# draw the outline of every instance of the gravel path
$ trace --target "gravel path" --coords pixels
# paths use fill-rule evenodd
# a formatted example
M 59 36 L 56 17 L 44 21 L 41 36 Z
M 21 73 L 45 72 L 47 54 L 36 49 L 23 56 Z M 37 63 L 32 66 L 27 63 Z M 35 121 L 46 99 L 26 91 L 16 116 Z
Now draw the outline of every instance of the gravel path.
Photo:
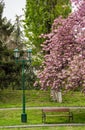
M 0 129 L 7 128 L 24 128 L 37 127 L 50 127 L 63 126 L 85 126 L 85 124 L 81 123 L 75 124 L 77 123 L 69 123 L 67 124 L 44 124 L 30 125 L 22 125 L 8 126 L 0 126 Z
M 49 108 L 47 109 L 51 108 L 55 108 L 53 109 L 58 108 L 63 108 L 76 109 L 85 109 L 85 107 L 26 107 L 27 110 L 33 109 L 31 110 L 36 109 L 38 109 Z M 21 107 L 17 108 L 0 108 L 0 110 L 19 110 L 23 108 Z

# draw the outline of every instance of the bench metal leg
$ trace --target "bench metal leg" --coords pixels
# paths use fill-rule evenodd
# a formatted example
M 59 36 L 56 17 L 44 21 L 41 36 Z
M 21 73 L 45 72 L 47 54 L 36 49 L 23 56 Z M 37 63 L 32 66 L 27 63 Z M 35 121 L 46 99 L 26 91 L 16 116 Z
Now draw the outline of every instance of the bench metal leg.
M 42 116 L 42 123 L 45 123 L 46 121 L 46 115 L 43 111 Z
M 69 112 L 69 121 L 71 121 L 72 120 L 73 122 L 73 113 L 71 112 Z

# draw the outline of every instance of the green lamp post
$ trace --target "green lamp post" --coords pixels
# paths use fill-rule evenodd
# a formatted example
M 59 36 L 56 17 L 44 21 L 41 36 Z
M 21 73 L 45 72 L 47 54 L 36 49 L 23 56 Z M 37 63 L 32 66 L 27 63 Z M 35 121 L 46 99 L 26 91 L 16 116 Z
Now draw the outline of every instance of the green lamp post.
M 25 64 L 26 62 L 30 62 L 31 63 L 32 54 L 32 50 L 30 49 L 29 49 L 26 51 L 28 55 L 28 59 L 19 59 L 20 53 L 21 52 L 17 49 L 15 49 L 14 52 L 14 57 L 16 58 L 16 62 L 21 62 L 22 64 L 22 91 L 23 89 L 22 97 L 22 111 L 21 118 L 21 122 L 27 122 L 27 115 L 25 111 L 26 107 L 26 106 L 25 103 L 26 105 L 25 100 L 25 73 L 24 68 L 25 70 Z

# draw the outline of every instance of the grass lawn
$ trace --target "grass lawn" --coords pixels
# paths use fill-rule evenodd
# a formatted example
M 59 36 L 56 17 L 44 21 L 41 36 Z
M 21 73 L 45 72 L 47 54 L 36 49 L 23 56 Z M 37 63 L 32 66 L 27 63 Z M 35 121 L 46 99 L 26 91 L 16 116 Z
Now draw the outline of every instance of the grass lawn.
M 26 105 L 27 107 L 42 106 L 51 106 L 49 107 L 56 106 L 85 106 L 85 97 L 82 93 L 78 92 L 73 92 L 75 93 L 70 92 L 64 95 L 63 96 L 63 103 L 59 103 L 51 101 L 50 97 L 50 93 L 49 91 L 33 90 L 26 90 Z M 0 91 L 0 108 L 21 107 L 22 107 L 22 90 L 13 90 L 15 91 L 9 90 L 2 90 L 4 91 Z M 21 116 L 22 110 L 0 110 L 0 126 L 18 125 L 23 125 L 23 123 L 21 123 Z M 36 110 L 32 109 L 34 110 L 26 110 L 27 116 L 27 121 L 26 125 L 41 124 L 42 124 L 42 111 L 40 110 Z M 43 127 L 25 128 L 13 128 L 15 130 L 85 130 L 85 127 L 83 126 L 81 127 Z M 74 118 L 73 122 L 71 123 L 84 123 L 85 125 L 85 109 L 78 109 L 76 110 L 70 110 L 73 112 Z M 64 118 L 58 117 L 50 118 L 51 117 L 47 118 L 47 123 L 51 124 L 56 123 L 68 123 L 68 119 L 66 117 Z M 11 129 L 8 130 L 12 130 L 12 128 Z M 5 130 L 7 129 L 2 129 Z
M 37 127 L 33 128 L 35 127 L 31 128 L 12 128 L 14 129 L 10 128 L 9 130 L 85 130 L 85 127 L 83 126 L 81 127 Z M 9 129 L 4 129 L 3 127 L 3 130 L 7 130 Z M 0 130 L 2 130 L 1 128 Z
M 29 125 L 37 124 L 35 125 L 40 124 L 42 124 L 42 111 L 40 110 L 28 110 L 26 111 L 27 115 L 27 123 L 21 123 L 21 115 L 22 111 L 20 110 L 0 110 L 0 126 L 4 126 L 15 125 L 20 125 L 24 124 Z M 76 109 L 78 110 L 70 110 L 73 112 L 74 120 L 72 121 L 70 121 L 70 123 L 84 123 L 85 125 L 85 110 L 81 109 L 83 110 Z M 51 118 L 53 117 L 48 117 L 46 121 L 47 124 L 51 124 L 64 123 L 69 123 L 69 122 L 68 118 L 66 117 L 55 117 Z
M 32 106 L 32 107 L 35 106 L 85 106 L 85 95 L 81 94 L 83 93 L 77 92 L 73 92 L 75 93 L 70 92 L 66 94 L 63 95 L 63 103 L 61 103 L 53 102 L 50 98 L 50 91 L 33 90 L 26 90 L 26 105 L 27 107 Z M 4 91 L 0 91 L 0 108 L 9 107 L 21 107 L 22 105 L 22 90 L 13 90 L 15 91 L 9 90 L 2 90 Z

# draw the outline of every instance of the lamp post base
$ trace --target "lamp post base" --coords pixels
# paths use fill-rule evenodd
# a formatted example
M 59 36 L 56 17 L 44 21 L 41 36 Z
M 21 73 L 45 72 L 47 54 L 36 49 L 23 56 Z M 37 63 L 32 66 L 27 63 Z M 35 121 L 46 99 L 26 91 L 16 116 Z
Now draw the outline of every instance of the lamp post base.
M 22 113 L 21 116 L 21 122 L 22 122 L 26 123 L 27 121 L 27 114 L 26 113 Z

